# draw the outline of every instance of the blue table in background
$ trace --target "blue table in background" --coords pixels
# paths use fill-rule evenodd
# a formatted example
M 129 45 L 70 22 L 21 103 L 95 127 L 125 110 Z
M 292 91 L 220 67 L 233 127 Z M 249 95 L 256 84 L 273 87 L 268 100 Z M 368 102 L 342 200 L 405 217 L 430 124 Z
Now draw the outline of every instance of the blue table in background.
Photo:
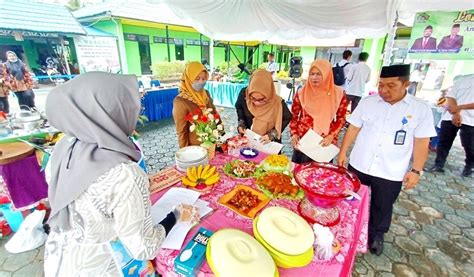
M 142 100 L 142 103 L 145 109 L 142 114 L 148 117 L 149 121 L 157 121 L 161 119 L 170 118 L 172 117 L 173 103 L 174 98 L 178 95 L 178 88 L 170 88 L 168 89 L 160 89 L 148 90 Z
M 219 106 L 230 107 L 234 107 L 241 89 L 247 86 L 248 84 L 231 83 L 223 82 L 218 82 L 208 81 L 205 87 L 209 92 L 212 98 L 215 105 Z

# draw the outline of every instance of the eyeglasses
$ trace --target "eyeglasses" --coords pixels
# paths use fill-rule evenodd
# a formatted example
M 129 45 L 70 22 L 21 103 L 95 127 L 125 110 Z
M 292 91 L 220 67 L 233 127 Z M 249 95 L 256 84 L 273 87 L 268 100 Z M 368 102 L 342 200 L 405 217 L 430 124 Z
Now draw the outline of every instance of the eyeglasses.
M 266 102 L 267 99 L 265 97 L 259 98 L 258 99 L 252 96 L 250 96 L 250 100 L 253 102 L 257 102 L 262 103 Z

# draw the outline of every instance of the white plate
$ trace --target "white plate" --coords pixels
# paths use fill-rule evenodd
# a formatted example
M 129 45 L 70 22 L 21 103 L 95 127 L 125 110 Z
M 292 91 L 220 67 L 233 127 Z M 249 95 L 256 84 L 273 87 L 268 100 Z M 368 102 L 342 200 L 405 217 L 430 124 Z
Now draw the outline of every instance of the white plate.
M 176 160 L 183 163 L 195 163 L 203 160 L 208 154 L 206 149 L 202 147 L 198 146 L 189 146 L 180 149 L 176 152 L 175 157 Z
M 186 172 L 188 167 L 195 167 L 201 165 L 205 166 L 210 163 L 209 162 L 207 158 L 207 156 L 204 160 L 197 163 L 191 163 L 185 164 L 187 163 L 181 163 L 177 161 L 176 164 L 177 169 L 182 172 Z

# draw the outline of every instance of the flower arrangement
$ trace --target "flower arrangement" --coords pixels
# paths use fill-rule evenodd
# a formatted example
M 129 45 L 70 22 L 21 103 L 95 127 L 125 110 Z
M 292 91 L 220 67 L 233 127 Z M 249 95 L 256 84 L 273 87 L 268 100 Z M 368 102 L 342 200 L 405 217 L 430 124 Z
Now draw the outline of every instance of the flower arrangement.
M 217 143 L 221 135 L 224 130 L 219 114 L 209 107 L 208 109 L 197 109 L 193 112 L 188 113 L 185 117 L 186 121 L 190 122 L 190 132 L 196 132 L 197 137 L 203 147 L 209 148 Z

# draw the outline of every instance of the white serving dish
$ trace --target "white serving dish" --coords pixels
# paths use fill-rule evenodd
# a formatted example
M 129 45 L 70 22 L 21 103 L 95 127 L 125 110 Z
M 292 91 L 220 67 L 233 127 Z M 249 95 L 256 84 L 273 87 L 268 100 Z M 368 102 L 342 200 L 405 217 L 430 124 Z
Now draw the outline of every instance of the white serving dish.
M 282 253 L 289 255 L 299 255 L 308 251 L 313 246 L 314 240 L 314 234 L 311 227 L 302 217 L 291 211 L 285 208 L 279 207 L 271 207 L 262 211 L 257 222 L 257 229 L 262 238 L 272 247 Z
M 205 148 L 198 146 L 189 146 L 180 149 L 176 152 L 175 156 L 175 160 L 185 164 L 190 163 L 196 163 L 201 161 L 207 158 L 208 154 L 207 150 Z
M 235 277 L 249 276 L 272 277 L 276 275 L 277 268 L 272 258 L 265 248 L 254 238 L 245 232 L 235 229 L 222 229 L 215 233 L 211 238 L 209 242 L 208 249 L 207 258 L 212 270 L 216 276 Z

